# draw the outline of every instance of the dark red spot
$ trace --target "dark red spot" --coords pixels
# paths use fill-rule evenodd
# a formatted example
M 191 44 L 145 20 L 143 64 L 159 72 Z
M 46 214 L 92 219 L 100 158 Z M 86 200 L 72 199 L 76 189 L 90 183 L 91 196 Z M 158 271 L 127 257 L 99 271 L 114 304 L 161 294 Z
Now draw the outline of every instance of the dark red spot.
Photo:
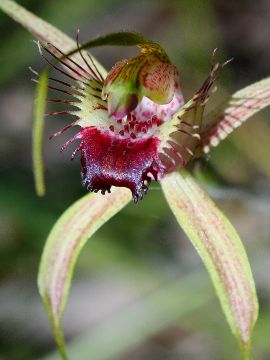
M 80 134 L 82 139 L 81 144 L 82 184 L 86 186 L 89 191 L 100 191 L 103 193 L 110 190 L 111 186 L 127 187 L 131 190 L 135 203 L 138 199 L 143 197 L 143 193 L 147 191 L 147 185 L 151 180 L 149 173 L 156 179 L 158 174 L 162 174 L 157 150 L 160 141 L 155 137 L 151 137 L 144 139 L 139 139 L 132 141 L 132 147 L 130 138 L 122 139 L 108 132 L 102 132 L 94 127 L 89 127 L 81 130 Z

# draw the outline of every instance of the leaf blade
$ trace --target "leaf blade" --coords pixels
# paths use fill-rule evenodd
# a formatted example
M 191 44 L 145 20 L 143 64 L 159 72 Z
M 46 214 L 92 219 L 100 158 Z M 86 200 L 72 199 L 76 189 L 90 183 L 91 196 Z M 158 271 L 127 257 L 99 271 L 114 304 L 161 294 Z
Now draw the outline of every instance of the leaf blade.
M 50 320 L 55 336 L 58 345 L 63 358 L 65 359 L 64 343 L 62 331 L 61 320 L 62 315 L 68 295 L 74 268 L 77 259 L 82 248 L 88 239 L 107 221 L 125 206 L 131 199 L 131 195 L 129 190 L 121 188 L 113 188 L 112 193 L 105 196 L 101 194 L 88 194 L 69 207 L 59 219 L 54 226 L 49 235 L 43 252 L 38 275 L 38 287 L 49 315 Z
M 165 176 L 161 183 L 166 198 L 177 220 L 195 247 L 207 269 L 211 278 L 221 304 L 223 310 L 233 333 L 238 340 L 245 359 L 250 359 L 251 337 L 253 328 L 257 318 L 258 308 L 255 286 L 246 253 L 239 237 L 232 225 L 224 215 L 215 205 L 205 192 L 200 188 L 191 175 L 184 170 L 179 173 L 173 173 Z

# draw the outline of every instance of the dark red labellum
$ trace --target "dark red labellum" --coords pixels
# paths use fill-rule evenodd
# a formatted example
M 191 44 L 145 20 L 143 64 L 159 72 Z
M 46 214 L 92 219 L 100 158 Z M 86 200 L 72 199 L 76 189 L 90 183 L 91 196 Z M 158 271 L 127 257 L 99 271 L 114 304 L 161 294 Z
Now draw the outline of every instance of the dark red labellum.
M 116 137 L 108 132 L 102 132 L 92 126 L 81 130 L 81 147 L 82 183 L 91 191 L 100 191 L 104 194 L 107 190 L 109 193 L 112 186 L 128 187 L 132 192 L 134 201 L 137 202 L 138 199 L 143 197 L 148 188 L 148 183 L 153 179 L 157 180 L 157 175 L 161 173 L 159 165 L 158 149 L 159 141 L 157 137 L 151 137 L 132 141 L 128 138 L 122 138 Z

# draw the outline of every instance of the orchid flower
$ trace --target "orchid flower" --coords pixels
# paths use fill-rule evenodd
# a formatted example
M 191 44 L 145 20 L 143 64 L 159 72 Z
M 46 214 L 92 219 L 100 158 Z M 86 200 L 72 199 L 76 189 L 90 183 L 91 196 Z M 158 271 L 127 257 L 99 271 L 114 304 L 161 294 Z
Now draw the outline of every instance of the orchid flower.
M 34 152 L 34 162 L 40 163 L 40 146 L 43 111 L 49 78 L 49 88 L 68 96 L 65 100 L 55 98 L 48 101 L 61 103 L 72 107 L 48 115 L 76 115 L 76 120 L 51 136 L 56 137 L 73 126 L 79 126 L 78 133 L 63 145 L 62 151 L 75 141 L 79 142 L 71 157 L 80 152 L 82 171 L 82 184 L 90 192 L 64 212 L 51 231 L 46 243 L 41 262 L 38 281 L 40 293 L 45 304 L 62 358 L 66 359 L 61 321 L 70 286 L 75 263 L 84 244 L 100 227 L 133 199 L 135 203 L 144 196 L 151 181 L 160 181 L 162 190 L 175 217 L 196 249 L 208 271 L 230 328 L 238 340 L 245 359 L 251 359 L 251 338 L 258 311 L 258 306 L 254 282 L 245 250 L 235 229 L 186 169 L 187 164 L 208 152 L 235 129 L 254 114 L 270 104 L 270 77 L 237 92 L 231 97 L 218 117 L 205 127 L 204 120 L 204 109 L 212 90 L 218 72 L 227 62 L 220 65 L 216 62 L 214 52 L 209 74 L 190 100 L 185 101 L 182 94 L 178 71 L 160 45 L 134 33 L 120 33 L 110 34 L 80 45 L 78 34 L 76 43 L 60 31 L 10 0 L 0 0 L 0 8 L 25 27 L 37 38 L 40 52 L 47 62 L 65 77 L 65 79 L 47 75 L 48 69 L 38 78 L 38 91 L 34 137 L 37 145 Z M 131 59 L 118 61 L 108 73 L 87 51 L 87 46 L 108 45 L 136 45 L 141 52 Z M 36 165 L 36 179 L 42 183 L 42 168 Z
M 184 104 L 177 69 L 170 61 L 164 50 L 157 44 L 145 39 L 140 35 L 129 33 L 122 33 L 127 39 L 131 38 L 138 42 L 141 54 L 130 59 L 119 61 L 104 78 L 89 55 L 87 59 L 80 50 L 77 36 L 77 44 L 81 58 L 81 64 L 50 43 L 39 45 L 40 51 L 47 62 L 66 77 L 68 82 L 50 76 L 51 83 L 50 88 L 56 91 L 71 96 L 77 100 L 48 99 L 49 102 L 57 102 L 70 105 L 78 109 L 49 112 L 48 115 L 70 114 L 76 116 L 76 120 L 51 136 L 52 138 L 61 134 L 72 126 L 80 126 L 79 132 L 64 144 L 61 151 L 78 139 L 80 143 L 72 155 L 72 160 L 77 153 L 81 152 L 82 182 L 88 191 L 105 193 L 110 192 L 112 186 L 123 187 L 130 189 L 135 203 L 147 192 L 149 183 L 153 180 L 161 180 L 164 176 L 186 166 L 195 156 L 197 148 L 200 144 L 200 136 L 203 110 L 220 64 L 212 64 L 210 74 L 191 100 Z M 42 49 L 54 57 L 60 62 L 64 69 L 55 65 L 43 54 Z M 55 86 L 55 83 L 63 85 L 68 91 Z M 108 40 L 112 42 L 112 34 Z

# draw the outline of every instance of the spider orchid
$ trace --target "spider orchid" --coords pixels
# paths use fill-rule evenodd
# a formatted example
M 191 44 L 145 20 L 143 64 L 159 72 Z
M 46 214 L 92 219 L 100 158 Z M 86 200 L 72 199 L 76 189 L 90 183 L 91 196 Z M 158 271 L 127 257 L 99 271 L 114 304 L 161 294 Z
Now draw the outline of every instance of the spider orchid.
M 238 340 L 245 359 L 251 359 L 251 338 L 258 311 L 258 305 L 254 283 L 248 260 L 242 243 L 234 228 L 185 168 L 192 160 L 207 153 L 237 127 L 254 114 L 270 104 L 270 78 L 266 78 L 235 93 L 229 100 L 222 113 L 207 126 L 203 125 L 203 113 L 219 68 L 223 67 L 227 62 L 221 65 L 215 63 L 213 54 L 210 72 L 203 83 L 189 101 L 185 102 L 181 90 L 178 71 L 160 45 L 133 33 L 117 33 L 98 38 L 80 46 L 79 41 L 75 42 L 60 31 L 10 0 L 0 0 L 0 8 L 25 27 L 39 40 L 39 49 L 46 61 L 67 79 L 49 76 L 49 88 L 66 95 L 68 99 L 49 99 L 73 107 L 47 115 L 76 115 L 76 120 L 51 136 L 58 136 L 74 125 L 80 126 L 78 133 L 63 145 L 62 151 L 78 139 L 79 143 L 72 156 L 81 153 L 82 183 L 90 193 L 70 206 L 55 224 L 47 240 L 40 265 L 38 284 L 63 359 L 67 358 L 62 330 L 61 319 L 67 298 L 76 260 L 84 244 L 103 224 L 131 201 L 130 190 L 134 203 L 143 198 L 151 181 L 159 179 L 164 194 L 177 220 L 197 250 L 209 273 L 227 320 L 233 333 Z M 86 50 L 87 46 L 108 45 L 137 45 L 141 53 L 131 59 L 118 61 L 108 73 Z M 47 78 L 44 72 L 38 79 L 38 103 L 43 104 Z
M 62 151 L 77 139 L 80 143 L 71 156 L 72 160 L 77 153 L 81 152 L 82 183 L 89 191 L 105 193 L 110 192 L 112 186 L 125 187 L 131 190 L 134 203 L 143 198 L 143 194 L 147 192 L 150 181 L 163 179 L 164 175 L 186 166 L 195 156 L 196 150 L 200 143 L 200 136 L 203 110 L 219 67 L 218 63 L 213 63 L 208 77 L 190 101 L 185 104 L 180 87 L 179 77 L 176 67 L 172 65 L 167 55 L 160 45 L 149 41 L 138 44 L 141 54 L 128 60 L 121 60 L 114 66 L 104 79 L 89 54 L 85 57 L 80 49 L 77 36 L 77 45 L 81 60 L 81 64 L 73 59 L 51 43 L 39 46 L 40 52 L 48 63 L 73 83 L 60 80 L 54 77 L 50 77 L 51 84 L 49 88 L 76 98 L 78 101 L 55 99 L 49 99 L 48 102 L 58 102 L 76 107 L 78 110 L 67 110 L 50 112 L 46 115 L 70 114 L 78 117 L 74 122 L 51 136 L 52 138 L 61 134 L 72 126 L 79 125 L 81 130 L 63 145 Z M 55 58 L 60 62 L 63 68 L 59 68 L 43 54 L 43 50 Z M 54 86 L 55 83 L 62 84 L 62 88 Z M 125 34 L 129 36 L 137 36 L 133 34 Z

